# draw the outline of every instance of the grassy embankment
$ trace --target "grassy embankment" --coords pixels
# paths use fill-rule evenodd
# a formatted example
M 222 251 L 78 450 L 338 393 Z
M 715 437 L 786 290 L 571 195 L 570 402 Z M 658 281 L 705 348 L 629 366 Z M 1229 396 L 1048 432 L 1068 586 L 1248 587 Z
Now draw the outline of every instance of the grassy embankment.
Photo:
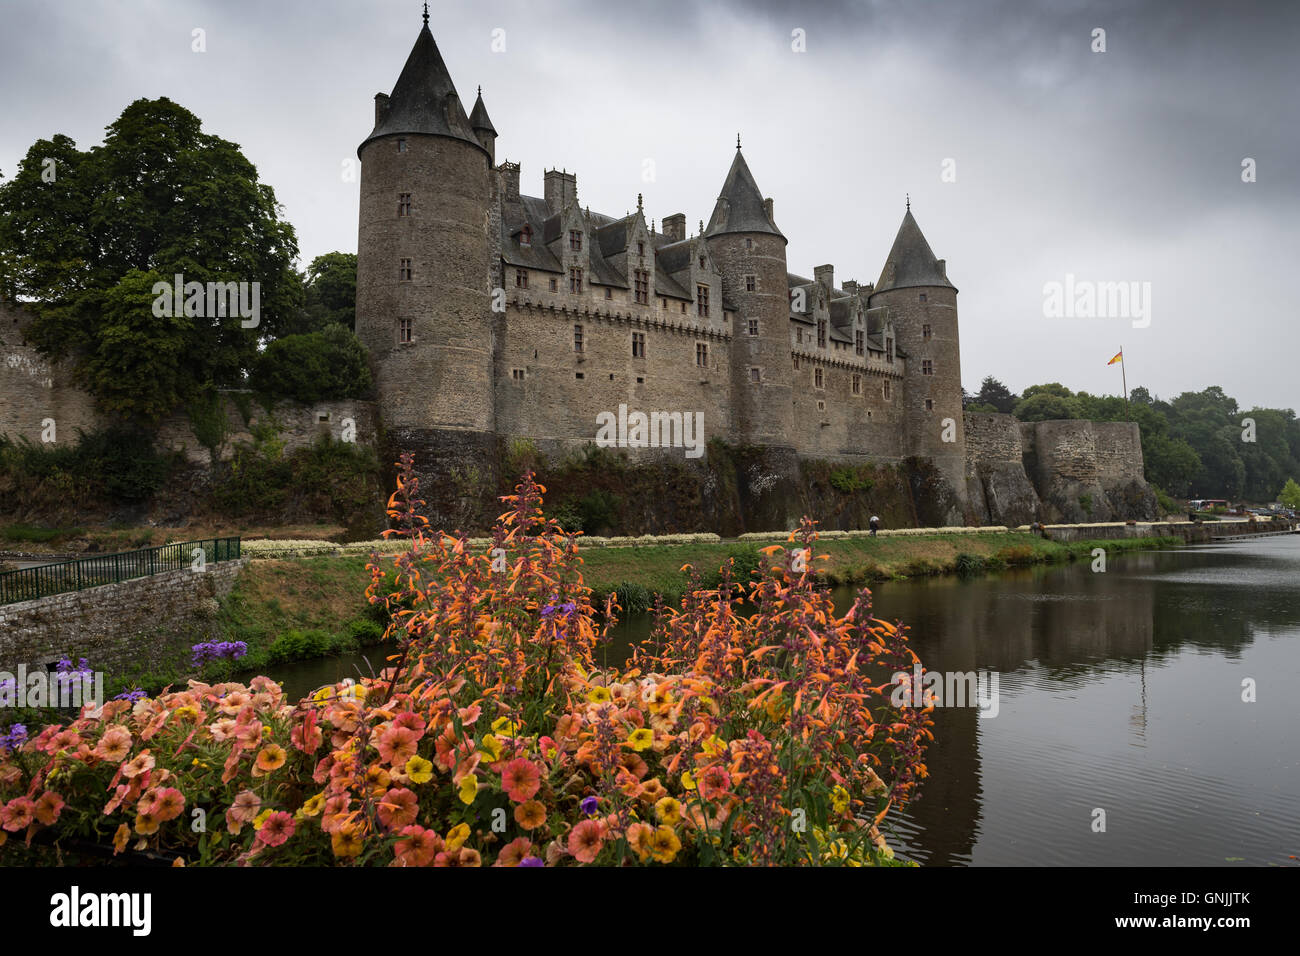
M 229 639 L 247 641 L 251 659 L 261 649 L 269 649 L 288 632 L 313 632 L 340 636 L 376 621 L 363 595 L 369 580 L 366 556 L 332 555 L 251 562 L 222 608 L 220 618 Z M 830 584 L 867 584 L 916 576 L 952 573 L 978 573 L 1010 567 L 1062 562 L 1088 556 L 1098 546 L 1110 553 L 1174 546 L 1178 539 L 1154 538 L 1058 543 L 1020 532 L 1002 534 L 864 537 L 820 542 L 815 550 L 829 559 L 817 564 Z M 582 551 L 585 580 L 598 597 L 617 589 L 626 612 L 643 610 L 659 592 L 671 603 L 679 599 L 689 580 L 680 568 L 689 563 L 699 569 L 705 585 L 717 582 L 717 569 L 730 557 L 735 557 L 741 580 L 759 560 L 760 543 L 724 542 L 640 548 L 590 548 Z

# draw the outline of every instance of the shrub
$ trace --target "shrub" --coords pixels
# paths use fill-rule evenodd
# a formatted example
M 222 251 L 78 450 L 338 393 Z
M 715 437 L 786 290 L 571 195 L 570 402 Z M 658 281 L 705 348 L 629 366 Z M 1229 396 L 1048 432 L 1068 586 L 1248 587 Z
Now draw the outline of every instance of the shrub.
M 578 506 L 581 517 L 581 530 L 593 533 L 607 527 L 611 527 L 617 525 L 617 514 L 621 501 L 618 496 L 602 489 L 597 489 L 585 496 L 579 501 Z
M 266 660 L 269 665 L 324 656 L 330 648 L 331 641 L 329 633 L 319 630 L 304 631 L 290 630 L 278 636 L 266 650 Z
M 597 622 L 575 544 L 543 520 L 538 486 L 525 478 L 507 504 L 493 539 L 508 551 L 509 575 L 459 541 L 433 536 L 377 573 L 367 593 L 390 609 L 410 607 L 387 628 L 397 651 L 385 676 L 337 685 L 294 703 L 266 676 L 244 685 L 193 683 L 158 697 L 117 701 L 32 736 L 7 734 L 0 748 L 0 796 L 6 833 L 49 831 L 52 840 L 112 837 L 119 853 L 129 844 L 197 864 L 497 865 L 770 864 L 854 865 L 888 862 L 891 854 L 874 824 L 915 796 L 931 721 L 925 710 L 893 704 L 891 685 L 871 686 L 878 673 L 910 672 L 915 661 L 904 628 L 871 617 L 868 591 L 840 616 L 813 573 L 793 570 L 794 551 L 766 548 L 772 567 L 745 592 L 758 612 L 746 618 L 735 614 L 736 587 L 688 595 L 680 609 L 667 609 L 625 673 L 599 668 L 593 651 L 608 622 Z M 400 490 L 391 514 L 410 535 L 427 525 Z M 209 832 L 166 823 L 205 810 Z M 795 542 L 801 551 L 815 543 L 813 524 L 805 518 Z M 506 819 L 508 841 L 486 832 L 485 820 Z M 790 807 L 803 809 L 805 827 L 790 826 Z M 276 643 L 309 643 L 312 635 L 290 633 Z M 403 481 L 412 476 L 411 459 L 403 456 Z
M 251 378 L 254 388 L 265 395 L 310 403 L 326 400 L 364 397 L 371 387 L 366 348 L 350 330 L 339 324 L 330 324 L 321 331 L 287 336 L 271 342 L 255 363 Z
M 835 489 L 848 494 L 871 490 L 875 483 L 873 478 L 863 474 L 864 469 L 848 466 L 833 469 L 830 474 L 830 483 Z
M 955 572 L 962 576 L 970 576 L 982 574 L 987 570 L 987 562 L 983 557 L 963 552 L 957 555 L 955 561 Z

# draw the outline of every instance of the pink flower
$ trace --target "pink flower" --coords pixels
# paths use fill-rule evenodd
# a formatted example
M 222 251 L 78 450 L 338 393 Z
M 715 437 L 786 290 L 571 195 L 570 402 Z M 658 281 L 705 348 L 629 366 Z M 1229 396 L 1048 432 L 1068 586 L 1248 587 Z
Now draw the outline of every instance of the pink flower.
M 35 817 L 36 806 L 32 800 L 26 797 L 16 797 L 0 809 L 0 823 L 5 831 L 16 832 L 30 825 Z
M 256 840 L 269 846 L 276 847 L 286 842 L 293 834 L 295 830 L 295 825 L 292 817 L 284 811 L 278 811 L 264 820 L 261 829 L 257 831 Z

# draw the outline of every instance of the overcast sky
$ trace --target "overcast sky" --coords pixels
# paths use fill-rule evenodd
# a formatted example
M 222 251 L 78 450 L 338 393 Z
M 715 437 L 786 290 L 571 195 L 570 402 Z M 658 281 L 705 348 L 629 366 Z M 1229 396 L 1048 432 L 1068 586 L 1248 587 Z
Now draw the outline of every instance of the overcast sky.
M 1130 387 L 1144 385 L 1163 398 L 1218 383 L 1245 405 L 1300 407 L 1295 366 L 1300 347 L 1297 299 L 1299 5 L 1293 3 L 1107 2 L 830 2 L 811 8 L 776 2 L 672 0 L 652 3 L 459 0 L 431 5 L 431 27 L 467 109 L 479 84 L 499 137 L 496 158 L 521 162 L 523 192 L 541 196 L 543 168 L 576 170 L 581 203 L 620 216 L 643 194 L 648 219 L 685 211 L 690 231 L 709 218 L 740 132 L 747 161 L 788 239 L 789 270 L 809 276 L 815 264 L 834 263 L 837 280 L 876 281 L 910 195 L 914 216 L 959 289 L 963 383 L 973 392 L 988 373 L 1014 389 L 1050 380 L 1095 393 L 1120 393 L 1120 367 L 1105 364 L 1123 346 Z M 409 0 L 99 0 L 0 0 L 0 168 L 7 176 L 34 140 L 64 132 L 85 149 L 135 98 L 168 96 L 199 115 L 208 131 L 240 144 L 297 229 L 303 264 L 324 251 L 356 251 L 358 190 L 340 172 L 373 126 L 373 95 L 390 91 L 420 28 L 420 4 Z M 1044 286 L 1069 274 L 1079 281 L 1150 283 L 1149 318 L 1045 317 Z M 1241 181 L 1245 158 L 1255 160 L 1257 182 Z M 192 52 L 195 28 L 205 30 L 206 53 Z M 1105 29 L 1105 52 L 1092 52 L 1096 28 Z M 504 52 L 491 49 L 496 30 L 504 30 Z

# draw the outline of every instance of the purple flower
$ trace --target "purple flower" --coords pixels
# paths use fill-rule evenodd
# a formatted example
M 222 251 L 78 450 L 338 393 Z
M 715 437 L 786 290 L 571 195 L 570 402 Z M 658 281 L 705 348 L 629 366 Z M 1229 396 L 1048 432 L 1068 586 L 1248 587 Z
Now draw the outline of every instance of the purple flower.
M 521 867 L 544 867 L 544 862 L 541 858 L 533 856 L 528 856 L 521 859 L 518 865 Z
M 580 808 L 585 815 L 590 816 L 597 814 L 598 798 L 594 796 L 590 796 L 583 799 L 580 804 Z
M 116 700 L 123 700 L 136 701 L 146 696 L 145 691 L 137 687 L 129 691 L 118 694 L 113 698 Z

